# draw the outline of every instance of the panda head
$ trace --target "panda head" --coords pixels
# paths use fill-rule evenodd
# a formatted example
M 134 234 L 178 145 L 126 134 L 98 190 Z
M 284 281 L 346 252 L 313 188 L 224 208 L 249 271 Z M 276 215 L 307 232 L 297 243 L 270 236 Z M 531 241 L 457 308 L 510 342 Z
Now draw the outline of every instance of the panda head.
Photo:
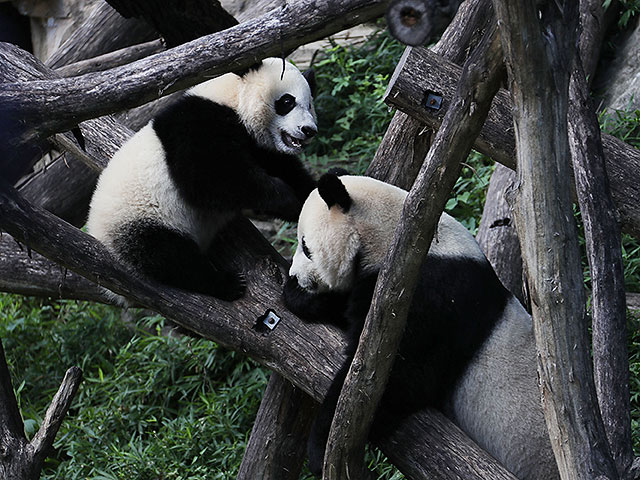
M 296 279 L 300 287 L 309 292 L 320 293 L 329 291 L 346 292 L 352 288 L 356 271 L 368 272 L 377 271 L 391 243 L 396 225 L 399 221 L 406 192 L 396 187 L 368 177 L 326 174 L 318 181 L 318 188 L 311 193 L 303 206 L 298 223 L 298 244 L 289 274 Z
M 315 84 L 312 71 L 302 73 L 291 63 L 279 58 L 267 58 L 241 75 L 238 92 L 237 112 L 245 126 L 260 145 L 267 148 L 285 153 L 298 154 L 317 132 L 316 118 L 313 103 L 313 91 Z

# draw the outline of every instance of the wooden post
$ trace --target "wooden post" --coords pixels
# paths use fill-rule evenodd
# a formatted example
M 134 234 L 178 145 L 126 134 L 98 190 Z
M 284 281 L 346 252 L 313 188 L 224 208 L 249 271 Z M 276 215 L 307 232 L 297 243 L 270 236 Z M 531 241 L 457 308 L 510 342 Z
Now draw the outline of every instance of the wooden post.
M 569 73 L 576 35 L 577 5 L 574 1 L 550 2 L 540 6 L 531 0 L 517 2 L 494 0 L 509 75 L 510 89 L 514 105 L 514 120 L 517 147 L 518 181 L 516 220 L 528 280 L 539 365 L 542 399 L 551 442 L 562 479 L 617 479 L 618 475 L 608 447 L 595 393 L 588 345 L 584 291 L 576 227 L 572 211 L 567 118 Z

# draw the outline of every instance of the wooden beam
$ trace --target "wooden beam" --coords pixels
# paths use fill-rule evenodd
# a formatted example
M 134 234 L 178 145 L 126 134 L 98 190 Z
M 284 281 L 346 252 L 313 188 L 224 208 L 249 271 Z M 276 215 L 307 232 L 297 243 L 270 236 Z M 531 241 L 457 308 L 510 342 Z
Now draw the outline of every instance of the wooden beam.
M 392 78 L 385 101 L 434 129 L 438 129 L 451 103 L 452 96 L 461 72 L 460 67 L 423 48 L 411 48 L 402 58 L 396 71 L 406 68 L 413 72 L 413 78 Z M 602 138 L 607 172 L 613 197 L 620 216 L 622 230 L 640 239 L 640 160 L 640 151 L 609 135 L 603 134 Z M 515 140 L 512 119 L 512 103 L 506 90 L 502 89 L 496 96 L 486 122 L 474 145 L 475 149 L 510 168 L 515 169 Z M 425 95 L 428 91 L 442 96 L 442 106 L 437 109 L 429 108 L 424 105 Z

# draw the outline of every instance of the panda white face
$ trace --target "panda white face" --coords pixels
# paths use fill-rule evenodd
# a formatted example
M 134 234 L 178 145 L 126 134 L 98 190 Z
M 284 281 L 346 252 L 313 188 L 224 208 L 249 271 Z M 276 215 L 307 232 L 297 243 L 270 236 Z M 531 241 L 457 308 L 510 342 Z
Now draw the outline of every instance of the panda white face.
M 346 292 L 352 288 L 357 268 L 363 271 L 372 271 L 377 269 L 387 250 L 399 219 L 406 191 L 371 178 L 355 176 L 338 176 L 327 174 L 318 181 L 318 188 L 311 193 L 303 206 L 298 222 L 298 246 L 293 258 L 289 276 L 296 278 L 300 287 L 310 292 L 322 293 L 328 291 Z
M 260 67 L 243 75 L 238 98 L 238 112 L 244 124 L 261 146 L 289 154 L 298 154 L 317 132 L 317 128 L 311 87 L 307 78 L 292 64 L 277 58 L 263 59 Z

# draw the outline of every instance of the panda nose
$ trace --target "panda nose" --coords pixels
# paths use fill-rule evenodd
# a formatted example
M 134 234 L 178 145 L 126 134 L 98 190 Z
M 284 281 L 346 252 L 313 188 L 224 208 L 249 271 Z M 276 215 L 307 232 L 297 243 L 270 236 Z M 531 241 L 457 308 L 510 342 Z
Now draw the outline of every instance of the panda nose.
M 304 134 L 307 139 L 309 139 L 313 137 L 317 134 L 317 129 L 313 127 L 308 126 L 304 126 L 300 128 L 303 134 Z

